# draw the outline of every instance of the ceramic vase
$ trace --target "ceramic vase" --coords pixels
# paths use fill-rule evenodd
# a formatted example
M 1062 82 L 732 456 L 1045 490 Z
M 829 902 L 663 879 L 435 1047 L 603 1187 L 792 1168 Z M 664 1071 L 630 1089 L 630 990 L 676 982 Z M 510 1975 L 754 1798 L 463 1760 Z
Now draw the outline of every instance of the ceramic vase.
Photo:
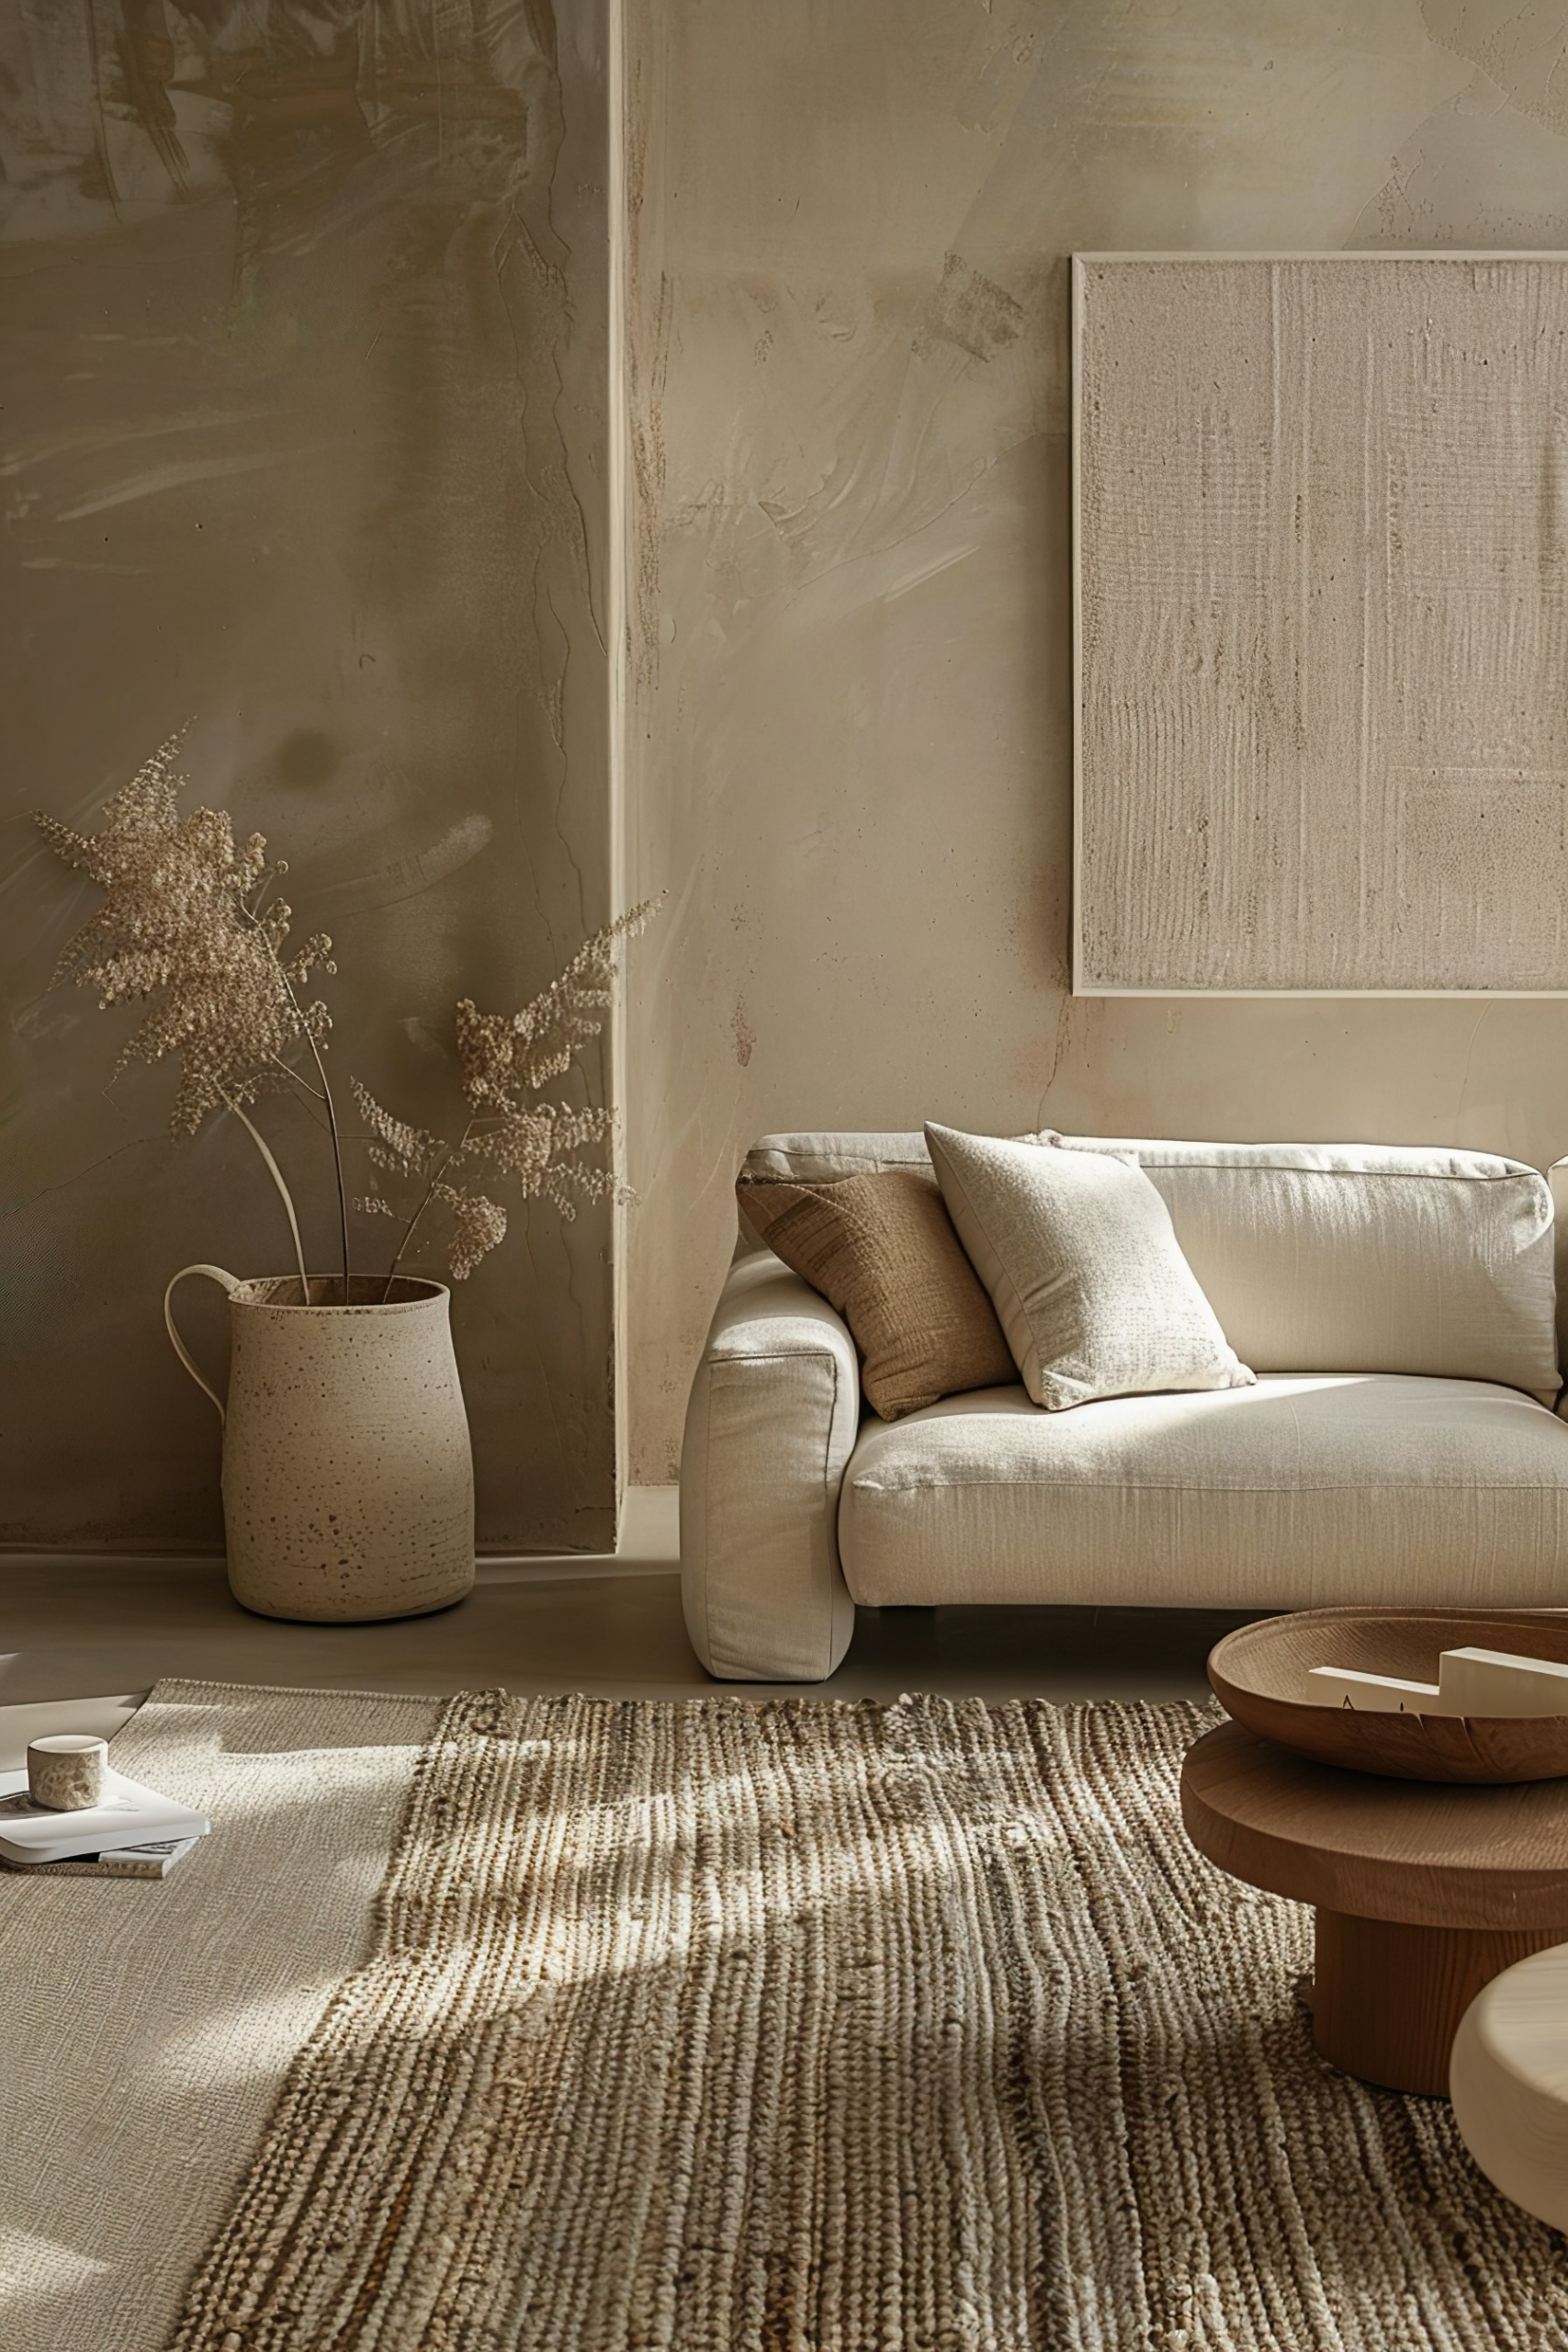
M 410 1278 L 355 1277 L 345 1305 L 338 1278 L 312 1278 L 308 1301 L 296 1276 L 243 1280 L 205 1263 L 183 1269 L 165 1292 L 164 1320 L 179 1361 L 218 1409 L 223 1426 L 222 1487 L 230 1585 L 242 1606 L 266 1616 L 299 1621 L 364 1621 L 428 1613 L 462 1599 L 474 1583 L 473 1478 L 469 1434 L 451 1340 L 448 1290 L 437 1283 Z M 231 1352 L 227 1398 L 220 1398 L 197 1370 L 175 1325 L 172 1302 L 176 1284 L 194 1273 L 217 1283 L 229 1296 Z

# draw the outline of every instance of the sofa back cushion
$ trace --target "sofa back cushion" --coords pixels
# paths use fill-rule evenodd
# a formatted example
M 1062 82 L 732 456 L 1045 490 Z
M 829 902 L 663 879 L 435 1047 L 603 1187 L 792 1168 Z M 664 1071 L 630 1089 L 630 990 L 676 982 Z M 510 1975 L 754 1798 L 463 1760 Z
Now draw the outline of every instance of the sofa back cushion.
M 1237 1354 L 1258 1373 L 1379 1372 L 1497 1381 L 1553 1400 L 1558 1385 L 1551 1196 L 1540 1172 L 1510 1159 L 1472 1151 L 1360 1145 L 1233 1144 L 1058 1136 L 1047 1130 L 1032 1140 L 1077 1150 L 1112 1150 L 1134 1157 L 1166 1200 L 1179 1244 Z M 930 1163 L 919 1133 L 825 1134 L 765 1136 L 747 1158 L 747 1172 L 810 1178 Z
M 795 1182 L 829 1182 L 852 1174 L 874 1173 L 889 1168 L 916 1168 L 931 1171 L 931 1162 L 922 1129 L 912 1132 L 877 1132 L 835 1131 L 770 1135 L 760 1139 L 748 1153 L 740 1174 L 748 1181 L 766 1177 Z M 1055 1131 L 1048 1131 L 1041 1139 L 1055 1140 Z

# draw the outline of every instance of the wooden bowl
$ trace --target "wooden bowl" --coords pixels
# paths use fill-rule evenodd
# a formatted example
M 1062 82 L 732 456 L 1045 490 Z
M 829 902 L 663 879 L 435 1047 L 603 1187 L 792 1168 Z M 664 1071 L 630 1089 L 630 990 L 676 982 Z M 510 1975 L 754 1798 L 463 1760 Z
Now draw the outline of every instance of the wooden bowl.
M 1367 1610 L 1331 1608 L 1278 1616 L 1237 1629 L 1218 1643 L 1207 1661 L 1210 1683 L 1227 1713 L 1260 1735 L 1318 1761 L 1402 1779 L 1467 1783 L 1513 1782 L 1568 1776 L 1568 1716 L 1471 1717 L 1368 1712 L 1309 1702 L 1302 1696 L 1308 1668 L 1327 1665 L 1436 1683 L 1442 1649 L 1481 1645 L 1568 1664 L 1568 1611 Z

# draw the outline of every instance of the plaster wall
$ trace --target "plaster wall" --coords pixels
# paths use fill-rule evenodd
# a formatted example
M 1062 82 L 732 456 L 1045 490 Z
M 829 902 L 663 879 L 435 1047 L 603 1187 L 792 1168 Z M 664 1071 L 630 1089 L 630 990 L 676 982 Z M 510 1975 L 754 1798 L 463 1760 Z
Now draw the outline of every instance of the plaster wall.
M 336 940 L 332 1064 L 420 1124 L 444 1130 L 452 1114 L 451 1005 L 464 992 L 497 1011 L 521 1001 L 609 909 L 606 573 L 607 128 L 603 0 L 485 12 L 414 0 L 309 9 L 286 1 L 25 0 L 0 18 L 3 226 L 7 794 L 0 898 L 3 1323 L 0 1537 L 28 1544 L 209 1545 L 220 1539 L 216 1419 L 167 1350 L 158 1303 L 172 1271 L 208 1259 L 247 1273 L 288 1266 L 288 1235 L 252 1147 L 229 1119 L 171 1146 L 169 1071 L 110 1072 L 132 1017 L 47 985 L 56 956 L 95 894 L 39 848 L 27 812 L 41 805 L 78 824 L 187 716 L 193 789 L 288 856 L 298 935 L 324 927 Z M 513 1208 L 513 1236 L 455 1296 L 457 1345 L 476 1442 L 481 1544 L 603 1546 L 614 1528 L 609 1216 Z M 268 1103 L 263 1117 L 300 1200 L 313 1266 L 333 1265 L 331 1165 L 306 1103 Z M 197 1353 L 221 1359 L 221 1304 L 186 1309 Z
M 628 888 L 671 892 L 629 991 L 628 1351 L 633 1478 L 673 1477 L 688 1379 L 733 1240 L 732 1176 L 748 1142 L 769 1128 L 960 1124 L 1193 1136 L 1403 1139 L 1491 1147 L 1543 1165 L 1568 1143 L 1568 1010 L 1557 1002 L 1073 1000 L 1068 989 L 1071 739 L 1067 254 L 1078 251 L 1568 247 L 1568 12 L 1438 0 L 650 0 L 628 23 L 626 393 L 632 495 L 626 802 Z

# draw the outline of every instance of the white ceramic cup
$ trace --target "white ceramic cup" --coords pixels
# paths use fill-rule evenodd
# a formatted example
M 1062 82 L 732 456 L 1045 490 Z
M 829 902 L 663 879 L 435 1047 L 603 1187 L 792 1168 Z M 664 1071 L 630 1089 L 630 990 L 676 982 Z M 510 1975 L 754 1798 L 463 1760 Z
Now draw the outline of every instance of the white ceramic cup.
M 107 1741 L 88 1735 L 64 1734 L 42 1737 L 28 1744 L 27 1754 L 29 1794 L 36 1804 L 64 1812 L 93 1808 L 101 1802 L 107 1755 Z

